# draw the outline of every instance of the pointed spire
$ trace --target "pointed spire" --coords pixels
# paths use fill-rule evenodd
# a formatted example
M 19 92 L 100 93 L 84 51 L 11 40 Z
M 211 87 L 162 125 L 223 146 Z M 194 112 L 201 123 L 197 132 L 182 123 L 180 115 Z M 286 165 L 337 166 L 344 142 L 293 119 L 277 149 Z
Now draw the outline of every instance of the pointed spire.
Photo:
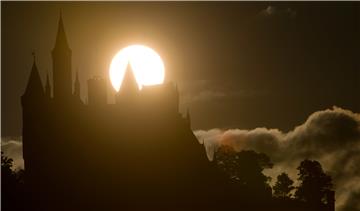
M 76 73 L 74 85 L 74 96 L 80 97 L 80 83 L 78 75 L 78 71 L 77 69 Z
M 75 82 L 75 84 L 79 84 L 78 72 L 78 68 L 76 71 Z
M 190 123 L 191 120 L 190 115 L 189 108 L 187 109 L 186 120 Z
M 72 52 L 69 47 L 65 32 L 63 21 L 61 13 L 60 12 L 60 16 L 58 25 L 58 29 L 56 37 L 56 41 L 53 51 L 52 49 L 53 69 L 53 96 L 55 100 L 65 101 L 72 97 L 72 87 L 73 83 L 72 76 L 71 60 Z
M 60 10 L 60 15 L 58 25 L 58 29 L 56 37 L 56 41 L 54 49 L 63 48 L 70 49 L 68 43 L 67 39 L 63 22 L 62 16 L 62 12 Z
M 43 87 L 42 84 L 38 70 L 36 64 L 36 59 L 34 51 L 32 54 L 33 56 L 33 64 L 28 82 L 24 95 L 43 95 L 44 93 Z
M 179 94 L 178 85 L 179 84 L 175 83 L 175 92 L 178 97 Z
M 49 78 L 49 73 L 47 73 L 46 80 L 45 91 L 45 95 L 46 97 L 51 98 L 51 88 Z
M 123 79 L 120 89 L 120 93 L 132 94 L 137 93 L 139 89 L 136 79 L 134 75 L 134 73 L 131 67 L 130 63 L 128 63 Z
M 179 92 L 177 83 L 175 83 L 174 89 L 174 93 L 173 98 L 174 96 L 174 102 L 173 100 L 174 104 L 175 112 L 178 113 L 179 111 Z

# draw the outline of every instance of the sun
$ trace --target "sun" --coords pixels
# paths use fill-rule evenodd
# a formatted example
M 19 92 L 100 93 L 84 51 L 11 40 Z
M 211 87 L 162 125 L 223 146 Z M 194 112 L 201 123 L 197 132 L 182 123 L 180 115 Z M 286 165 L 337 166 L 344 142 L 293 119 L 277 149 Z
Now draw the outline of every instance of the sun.
M 159 54 L 152 49 L 146 46 L 142 45 L 131 45 L 120 50 L 113 58 L 111 63 L 109 72 L 110 78 L 112 85 L 116 91 L 119 91 L 124 77 L 127 66 L 129 64 L 134 72 L 135 77 L 137 82 L 140 90 L 144 86 L 162 84 L 164 80 L 165 75 L 165 71 L 164 64 Z

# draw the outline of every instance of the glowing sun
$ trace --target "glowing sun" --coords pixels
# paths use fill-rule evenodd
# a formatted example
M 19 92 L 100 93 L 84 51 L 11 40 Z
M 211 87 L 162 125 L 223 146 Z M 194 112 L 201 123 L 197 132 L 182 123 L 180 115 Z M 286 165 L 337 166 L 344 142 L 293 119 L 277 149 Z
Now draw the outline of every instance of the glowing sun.
M 152 49 L 146 46 L 140 45 L 132 45 L 122 49 L 116 54 L 112 60 L 110 67 L 109 73 L 111 82 L 115 90 L 119 92 L 127 66 L 127 65 L 131 65 L 131 69 L 132 69 L 140 90 L 142 86 L 151 85 L 162 84 L 164 80 L 165 74 L 165 70 L 163 62 L 160 56 Z

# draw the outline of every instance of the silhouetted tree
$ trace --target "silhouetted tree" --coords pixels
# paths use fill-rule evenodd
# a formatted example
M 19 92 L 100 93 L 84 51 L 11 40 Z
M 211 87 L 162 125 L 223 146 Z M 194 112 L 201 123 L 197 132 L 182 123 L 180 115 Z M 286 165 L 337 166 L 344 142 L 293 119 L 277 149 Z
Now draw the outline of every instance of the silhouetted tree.
M 1 193 L 2 209 L 5 210 L 22 210 L 23 208 L 23 197 L 24 192 L 23 177 L 24 172 L 23 170 L 17 171 L 13 171 L 13 159 L 9 158 L 10 157 L 5 156 L 3 152 L 1 152 L 1 187 L 2 191 L 1 189 L 2 195 Z
M 289 178 L 288 174 L 284 173 L 283 173 L 279 175 L 278 174 L 277 180 L 273 188 L 274 192 L 274 195 L 277 197 L 285 198 L 289 198 L 292 196 L 291 191 L 295 188 L 293 185 L 294 181 Z
M 272 168 L 273 165 L 269 158 L 266 154 L 262 153 L 258 153 L 254 151 L 248 150 L 237 152 L 232 148 L 228 146 L 221 146 L 217 151 L 215 155 L 215 160 L 221 169 L 222 169 L 229 174 L 231 180 L 241 185 L 252 187 L 268 187 L 267 183 L 271 178 L 266 176 L 261 172 L 267 168 Z
M 14 188 L 16 185 L 16 173 L 12 170 L 13 164 L 13 159 L 9 158 L 10 157 L 5 156 L 3 152 L 1 152 L 1 172 L 2 186 L 2 190 L 4 191 Z
M 9 158 L 3 154 L 5 153 L 3 152 L 1 152 L 1 165 L 2 175 L 3 177 L 7 176 L 11 177 L 11 176 L 13 173 L 12 169 L 13 163 L 13 159 Z
M 333 186 L 331 177 L 329 175 L 325 174 L 320 163 L 317 161 L 303 160 L 298 168 L 299 174 L 298 172 L 299 178 L 297 179 L 301 182 L 299 188 L 298 186 L 295 193 L 295 197 L 300 200 L 313 204 L 319 204 L 323 203 L 327 204 L 331 202 L 330 196 L 333 196 L 332 186 Z

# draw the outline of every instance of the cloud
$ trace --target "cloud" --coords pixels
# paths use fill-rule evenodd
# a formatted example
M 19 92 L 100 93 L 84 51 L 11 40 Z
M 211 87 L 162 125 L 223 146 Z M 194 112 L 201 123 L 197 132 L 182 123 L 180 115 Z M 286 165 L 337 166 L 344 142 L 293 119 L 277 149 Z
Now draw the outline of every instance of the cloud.
M 274 183 L 277 175 L 285 171 L 294 179 L 298 178 L 296 168 L 302 160 L 306 158 L 319 160 L 324 168 L 332 177 L 334 181 L 336 192 L 336 208 L 341 211 L 356 210 L 360 210 L 360 203 L 358 199 L 360 194 L 360 169 L 357 167 L 360 162 L 360 114 L 355 113 L 335 106 L 334 108 L 315 112 L 309 116 L 305 122 L 288 132 L 284 132 L 278 129 L 258 128 L 252 130 L 234 129 L 221 129 L 217 128 L 209 130 L 198 130 L 194 132 L 200 142 L 206 149 L 209 160 L 213 159 L 213 154 L 220 145 L 230 145 L 239 151 L 245 149 L 251 149 L 265 153 L 270 156 L 275 165 L 272 169 L 266 170 L 265 173 L 273 178 L 272 183 Z M 1 144 L 4 154 L 14 159 L 14 169 L 24 168 L 24 162 L 22 156 L 22 144 L 21 137 L 4 137 Z
M 21 137 L 5 137 L 1 138 L 1 151 L 3 151 L 5 156 L 9 157 L 13 159 L 13 167 L 15 170 L 18 169 L 23 169 L 24 167 L 24 161 L 22 155 L 22 141 Z
M 182 98 L 184 101 L 184 103 L 191 103 L 197 101 L 202 101 L 206 102 L 207 101 L 218 100 L 227 96 L 226 93 L 219 91 L 202 91 L 193 95 L 188 95 L 182 96 Z
M 289 8 L 281 8 L 274 6 L 270 6 L 269 4 L 269 6 L 261 11 L 260 11 L 259 15 L 261 16 L 268 17 L 273 16 L 286 17 L 290 17 L 292 18 L 296 17 L 297 13 L 296 11 L 288 7 Z
M 223 83 L 219 84 L 220 83 L 216 81 L 204 80 L 196 80 L 192 81 L 184 82 L 178 84 L 180 88 L 181 100 L 181 105 L 187 105 L 194 103 L 202 102 L 208 103 L 206 102 L 222 101 L 225 99 L 243 98 L 247 98 L 263 96 L 267 95 L 270 93 L 266 90 L 242 89 L 235 91 L 230 87 L 224 87 Z
M 360 210 L 360 206 L 359 202 L 360 196 L 360 191 L 357 191 L 352 194 L 347 198 L 345 203 L 343 204 L 345 205 L 340 208 L 343 211 L 349 211 Z
M 360 193 L 360 169 L 357 167 L 360 162 L 360 114 L 355 113 L 338 107 L 333 108 L 312 113 L 303 124 L 296 127 L 291 131 L 287 132 L 283 132 L 277 129 L 257 128 L 252 130 L 230 129 L 226 130 L 220 129 L 214 129 L 206 131 L 201 130 L 195 131 L 195 135 L 205 147 L 210 161 L 213 157 L 214 151 L 221 145 L 229 145 L 238 151 L 246 149 L 250 149 L 265 153 L 269 155 L 275 164 L 274 168 L 265 172 L 273 178 L 283 171 L 287 171 L 293 179 L 297 178 L 297 173 L 296 168 L 303 159 L 315 159 L 320 161 L 327 172 L 333 177 L 336 191 L 336 206 L 338 210 L 347 210 L 350 203 L 353 210 L 360 210 L 360 202 L 352 199 Z

